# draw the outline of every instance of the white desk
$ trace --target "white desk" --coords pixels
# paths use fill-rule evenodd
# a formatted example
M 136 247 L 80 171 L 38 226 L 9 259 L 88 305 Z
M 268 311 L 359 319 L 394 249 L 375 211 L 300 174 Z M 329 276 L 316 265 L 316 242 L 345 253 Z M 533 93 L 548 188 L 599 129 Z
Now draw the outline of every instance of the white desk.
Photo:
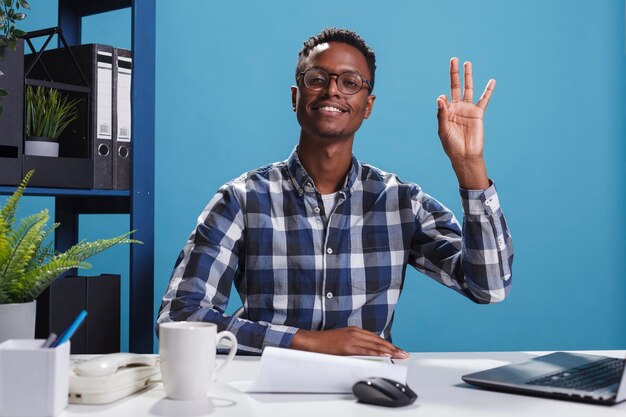
M 236 357 L 222 374 L 210 397 L 206 401 L 188 402 L 168 400 L 160 383 L 151 389 L 105 406 L 70 405 L 60 416 L 64 417 L 95 417 L 99 416 L 116 417 L 185 417 L 218 416 L 246 417 L 250 416 L 269 417 L 312 417 L 351 416 L 360 417 L 388 415 L 435 416 L 497 416 L 566 416 L 570 417 L 585 416 L 626 415 L 626 402 L 615 406 L 602 406 L 494 392 L 472 387 L 461 380 L 462 375 L 491 367 L 525 360 L 542 352 L 492 352 L 488 353 L 413 353 L 410 359 L 401 362 L 409 365 L 408 383 L 419 397 L 413 405 L 396 409 L 359 404 L 352 395 L 310 394 L 244 394 L 226 383 L 253 379 L 258 369 L 260 357 Z M 594 353 L 617 357 L 624 357 L 624 351 L 603 351 Z

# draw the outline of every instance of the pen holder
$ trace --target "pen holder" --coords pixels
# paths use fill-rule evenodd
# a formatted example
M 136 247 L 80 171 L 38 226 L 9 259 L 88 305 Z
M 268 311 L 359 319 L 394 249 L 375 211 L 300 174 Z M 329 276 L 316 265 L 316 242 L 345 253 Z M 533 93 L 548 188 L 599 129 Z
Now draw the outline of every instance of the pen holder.
M 45 340 L 24 340 L 10 339 L 0 344 L 0 417 L 23 417 L 27 416 L 38 417 L 52 417 L 57 415 L 68 405 L 70 341 L 55 348 L 41 348 Z

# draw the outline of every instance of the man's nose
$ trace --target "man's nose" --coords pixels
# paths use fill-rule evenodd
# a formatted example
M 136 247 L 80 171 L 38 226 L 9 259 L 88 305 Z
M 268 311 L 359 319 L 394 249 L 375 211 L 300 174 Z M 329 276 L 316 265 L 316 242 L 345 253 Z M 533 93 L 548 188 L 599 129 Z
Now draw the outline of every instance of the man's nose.
M 330 96 L 336 96 L 340 95 L 340 92 L 338 88 L 337 80 L 337 76 L 330 76 L 328 82 L 328 83 L 324 91 L 326 93 Z

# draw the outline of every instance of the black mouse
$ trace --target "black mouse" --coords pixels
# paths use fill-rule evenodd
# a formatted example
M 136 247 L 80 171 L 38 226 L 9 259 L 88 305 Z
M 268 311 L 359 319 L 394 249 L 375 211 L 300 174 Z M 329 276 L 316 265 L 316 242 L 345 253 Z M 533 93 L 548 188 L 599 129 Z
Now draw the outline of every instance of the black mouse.
M 353 387 L 353 392 L 359 402 L 390 407 L 396 407 L 405 406 L 413 403 L 417 399 L 417 394 L 408 387 L 408 386 L 389 379 L 377 377 L 371 377 L 357 382 Z

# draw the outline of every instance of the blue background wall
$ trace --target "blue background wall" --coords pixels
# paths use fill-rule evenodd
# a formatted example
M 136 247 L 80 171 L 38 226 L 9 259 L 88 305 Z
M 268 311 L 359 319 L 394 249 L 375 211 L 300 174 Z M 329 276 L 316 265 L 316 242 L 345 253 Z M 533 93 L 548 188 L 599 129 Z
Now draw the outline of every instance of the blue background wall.
M 626 135 L 624 1 L 618 0 L 500 2 L 495 0 L 449 1 L 338 2 L 323 0 L 311 4 L 277 1 L 255 3 L 237 0 L 227 2 L 187 1 L 157 3 L 155 310 L 166 287 L 173 262 L 195 224 L 195 219 L 220 185 L 249 169 L 288 157 L 300 132 L 289 102 L 296 57 L 303 40 L 327 26 L 347 27 L 359 32 L 377 52 L 378 65 L 374 114 L 358 132 L 354 152 L 360 159 L 396 173 L 404 180 L 414 181 L 460 215 L 456 180 L 436 134 L 436 96 L 449 93 L 448 63 L 451 56 L 473 61 L 476 89 L 481 91 L 489 78 L 497 78 L 497 87 L 486 115 L 486 157 L 490 176 L 496 181 L 515 245 L 514 284 L 510 299 L 499 305 L 477 306 L 410 269 L 393 328 L 395 343 L 410 351 L 624 348 L 626 344 L 626 302 L 624 218 Z M 129 47 L 130 14 L 127 10 L 85 19 L 84 40 Z M 84 235 L 104 235 L 128 229 L 127 216 L 99 216 L 85 221 Z M 27 29 L 51 26 L 57 2 L 33 1 Z M 97 268 L 128 270 L 127 250 L 122 249 L 96 261 Z M 231 301 L 230 311 L 238 306 L 238 300 Z

